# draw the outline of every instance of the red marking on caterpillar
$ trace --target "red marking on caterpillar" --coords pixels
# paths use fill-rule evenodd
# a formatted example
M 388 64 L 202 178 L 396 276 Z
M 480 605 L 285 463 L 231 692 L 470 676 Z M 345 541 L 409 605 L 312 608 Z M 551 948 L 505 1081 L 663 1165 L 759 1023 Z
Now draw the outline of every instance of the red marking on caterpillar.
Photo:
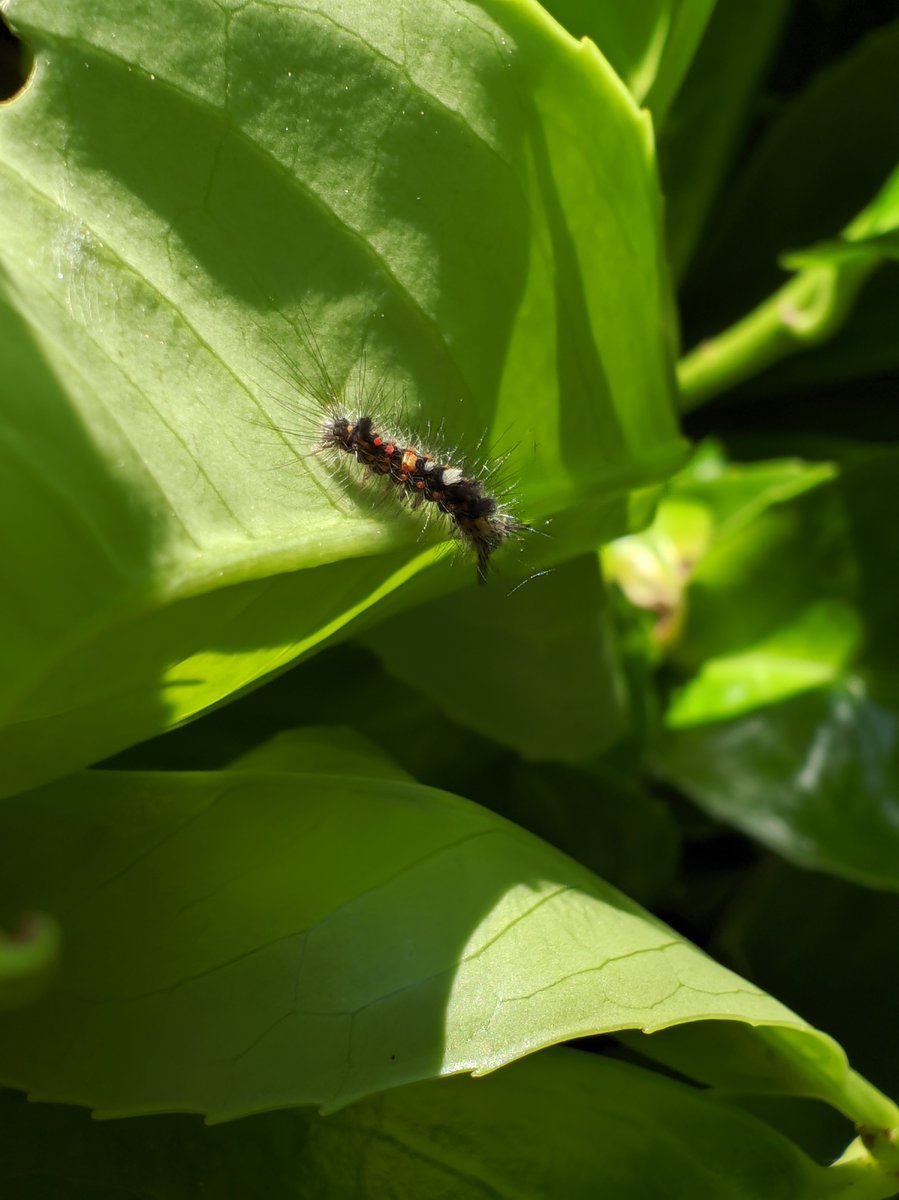
M 325 411 L 316 449 L 349 455 L 368 476 L 385 478 L 397 491 L 400 498 L 414 508 L 429 505 L 449 521 L 454 534 L 475 555 L 478 584 L 486 584 L 490 557 L 512 536 L 535 531 L 507 509 L 501 495 L 493 494 L 488 482 L 503 460 L 481 472 L 467 471 L 462 465 L 449 461 L 456 456 L 427 452 L 379 429 L 380 421 L 371 411 L 384 396 L 384 386 L 376 386 L 369 397 L 365 395 L 365 378 L 363 369 L 356 405 L 348 405 L 344 394 L 332 380 L 319 345 L 304 314 L 301 341 L 314 366 L 315 378 L 308 377 L 280 347 L 275 347 L 288 373 L 288 382 L 295 383 Z

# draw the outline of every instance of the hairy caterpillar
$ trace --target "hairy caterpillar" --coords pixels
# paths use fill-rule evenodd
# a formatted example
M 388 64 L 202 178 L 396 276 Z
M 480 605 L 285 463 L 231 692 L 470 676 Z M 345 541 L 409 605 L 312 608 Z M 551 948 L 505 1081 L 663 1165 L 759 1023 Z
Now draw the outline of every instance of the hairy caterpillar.
M 427 451 L 414 439 L 404 439 L 384 431 L 388 423 L 375 414 L 383 397 L 384 387 L 366 388 L 362 379 L 353 404 L 331 378 L 320 347 L 304 314 L 300 340 L 314 367 L 313 377 L 304 373 L 282 348 L 276 348 L 287 372 L 286 381 L 297 386 L 316 403 L 324 413 L 316 449 L 349 455 L 367 476 L 384 478 L 411 507 L 425 506 L 448 520 L 453 533 L 475 556 L 478 583 L 486 583 L 489 562 L 494 552 L 511 536 L 534 531 L 507 509 L 501 494 L 495 494 L 488 482 L 495 474 L 499 464 L 477 472 L 467 470 L 453 455 Z

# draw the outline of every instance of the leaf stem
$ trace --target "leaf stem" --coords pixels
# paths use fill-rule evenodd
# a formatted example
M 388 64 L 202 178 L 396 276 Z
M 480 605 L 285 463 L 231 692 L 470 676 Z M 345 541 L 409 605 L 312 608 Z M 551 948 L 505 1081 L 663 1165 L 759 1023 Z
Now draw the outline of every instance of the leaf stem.
M 786 357 L 832 336 L 843 324 L 861 287 L 878 264 L 873 257 L 860 257 L 848 262 L 812 266 L 800 271 L 753 311 L 719 335 L 701 343 L 680 361 L 678 368 L 682 412 L 690 412 L 721 393 Z
M 851 1143 L 843 1154 L 828 1170 L 833 1188 L 826 1193 L 838 1200 L 887 1200 L 899 1193 L 899 1178 L 895 1170 L 895 1162 L 883 1161 L 880 1155 L 872 1153 L 870 1137 L 860 1136 Z

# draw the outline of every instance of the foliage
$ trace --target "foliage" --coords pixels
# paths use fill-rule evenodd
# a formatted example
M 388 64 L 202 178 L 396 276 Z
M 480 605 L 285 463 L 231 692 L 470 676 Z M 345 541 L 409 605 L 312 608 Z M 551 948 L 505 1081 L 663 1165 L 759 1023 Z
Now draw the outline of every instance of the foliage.
M 892 600 L 899 546 L 889 515 L 898 467 L 884 380 L 896 365 L 899 145 L 894 122 L 899 24 L 867 5 L 828 5 L 829 18 L 783 0 L 657 0 L 640 6 L 523 0 L 250 3 L 7 0 L 2 14 L 25 46 L 26 87 L 0 110 L 0 438 L 3 556 L 0 762 L 0 1066 L 4 1195 L 531 1196 L 887 1197 L 895 1194 L 899 1067 L 884 998 L 896 990 L 889 931 L 899 872 L 896 811 L 899 645 Z M 444 528 L 314 451 L 324 369 L 336 388 L 464 463 L 491 459 L 529 531 L 498 551 L 488 588 Z M 809 21 L 830 32 L 802 62 Z

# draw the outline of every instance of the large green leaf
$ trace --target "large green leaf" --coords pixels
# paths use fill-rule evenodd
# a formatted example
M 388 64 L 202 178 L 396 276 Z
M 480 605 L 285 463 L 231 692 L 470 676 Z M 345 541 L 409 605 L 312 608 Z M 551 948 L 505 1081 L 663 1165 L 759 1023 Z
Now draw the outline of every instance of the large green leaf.
M 441 1197 L 476 1200 L 512 1195 L 527 1200 L 625 1195 L 638 1200 L 660 1196 L 730 1200 L 810 1200 L 833 1195 L 873 1200 L 893 1194 L 889 1177 L 871 1170 L 871 1163 L 817 1166 L 780 1132 L 688 1086 L 618 1061 L 562 1049 L 540 1053 L 482 1080 L 458 1079 L 407 1086 L 325 1117 L 299 1111 L 272 1113 L 223 1126 L 205 1127 L 193 1117 L 155 1117 L 121 1123 L 91 1122 L 83 1112 L 58 1106 L 22 1104 L 10 1095 L 0 1096 L 0 1185 L 9 1200 L 32 1200 L 52 1196 L 130 1195 L 137 1179 L 141 1196 L 162 1200 L 243 1195 L 326 1197 L 330 1200 Z
M 4 353 L 2 463 L 5 557 L 18 565 L 2 595 L 5 791 L 21 787 L 181 722 L 348 629 L 433 562 L 447 533 L 431 528 L 422 547 L 418 515 L 378 504 L 311 451 L 321 413 L 294 371 L 312 374 L 310 328 L 335 379 L 360 386 L 361 363 L 419 431 L 443 425 L 446 439 L 473 456 L 481 442 L 508 455 L 503 473 L 519 483 L 519 512 L 531 522 L 555 516 L 548 538 L 528 538 L 529 559 L 565 558 L 625 529 L 628 492 L 667 475 L 680 453 L 671 405 L 670 300 L 660 241 L 660 206 L 648 123 L 596 50 L 567 36 L 537 5 L 488 0 L 460 15 L 449 2 L 222 7 L 211 0 L 159 0 L 150 9 L 126 10 L 108 0 L 13 0 L 3 12 L 35 51 L 35 74 L 26 93 L 0 113 L 0 341 Z M 473 572 L 428 571 L 430 595 L 473 582 Z M 394 606 L 408 606 L 422 595 L 412 580 Z
M 475 732 L 464 729 L 433 704 L 433 696 L 391 678 L 357 646 L 345 645 L 326 651 L 242 698 L 183 728 L 127 751 L 112 760 L 117 769 L 146 770 L 212 769 L 264 762 L 268 770 L 285 764 L 304 773 L 339 760 L 344 773 L 411 778 L 465 796 L 480 803 L 549 842 L 644 905 L 670 890 L 676 869 L 678 836 L 668 807 L 635 781 L 630 764 L 618 769 L 526 763 Z M 309 722 L 304 727 L 270 735 L 295 721 Z M 518 703 L 518 711 L 528 716 L 531 708 Z M 322 728 L 322 721 L 341 725 Z
M 758 1024 L 768 1089 L 778 1070 L 788 1090 L 816 1096 L 868 1123 L 894 1124 L 893 1108 L 854 1075 L 838 1047 L 767 995 L 713 962 L 611 887 L 536 839 L 468 801 L 396 779 L 254 770 L 191 775 L 89 772 L 6 801 L 0 810 L 8 868 L 1 885 L 0 912 L 39 905 L 62 923 L 66 952 L 56 987 L 37 1003 L 7 1015 L 0 1027 L 1 1078 L 41 1098 L 79 1102 L 108 1115 L 173 1110 L 203 1111 L 218 1119 L 300 1102 L 335 1107 L 403 1083 L 457 1072 L 487 1072 L 527 1053 L 570 1037 L 627 1028 L 658 1030 L 687 1021 L 746 1022 L 751 1046 Z

